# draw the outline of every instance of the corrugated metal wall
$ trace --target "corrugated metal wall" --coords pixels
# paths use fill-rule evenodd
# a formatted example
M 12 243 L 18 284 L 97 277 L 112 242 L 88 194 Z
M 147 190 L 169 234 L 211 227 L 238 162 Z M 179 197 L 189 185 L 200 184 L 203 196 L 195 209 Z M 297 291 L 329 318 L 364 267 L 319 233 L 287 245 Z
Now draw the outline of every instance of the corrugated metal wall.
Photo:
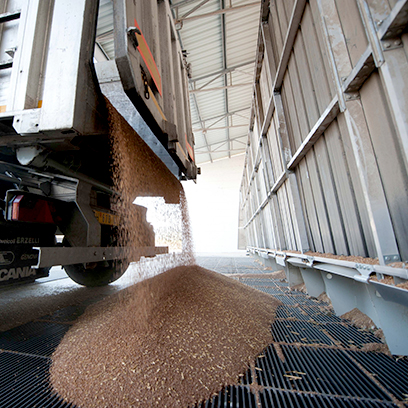
M 407 0 L 382 1 L 370 0 L 271 0 L 264 3 L 261 18 L 251 124 L 241 190 L 240 225 L 246 231 L 246 245 L 261 248 L 318 252 L 379 258 L 381 264 L 408 259 L 408 36 L 406 32 L 408 9 Z

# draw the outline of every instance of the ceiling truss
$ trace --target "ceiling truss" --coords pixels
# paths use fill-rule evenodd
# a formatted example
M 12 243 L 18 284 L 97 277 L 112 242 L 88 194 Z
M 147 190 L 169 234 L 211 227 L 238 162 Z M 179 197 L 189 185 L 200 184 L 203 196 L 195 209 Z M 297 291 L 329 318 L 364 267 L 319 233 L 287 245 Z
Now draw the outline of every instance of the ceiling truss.
M 196 6 L 191 10 L 180 17 L 178 15 L 178 8 L 182 2 L 177 3 L 172 6 L 173 10 L 175 10 L 175 20 L 176 24 L 181 24 L 185 21 L 191 21 L 215 16 L 216 15 L 224 15 L 228 13 L 239 11 L 256 6 L 259 7 L 261 2 L 255 2 L 243 5 L 224 7 L 220 8 L 220 10 L 215 11 L 194 16 L 189 15 L 193 13 L 199 8 L 208 2 L 210 0 L 205 0 L 197 6 Z
M 183 22 L 218 16 L 220 20 L 220 48 L 222 63 L 222 69 L 194 77 L 189 79 L 189 88 L 191 101 L 193 108 L 197 114 L 198 122 L 193 123 L 193 132 L 202 134 L 200 145 L 196 144 L 195 148 L 198 154 L 207 154 L 210 162 L 213 162 L 213 153 L 221 153 L 220 146 L 224 146 L 223 153 L 227 153 L 228 159 L 233 154 L 243 152 L 247 143 L 242 142 L 242 149 L 233 148 L 232 142 L 246 137 L 250 118 L 236 111 L 230 112 L 229 92 L 234 89 L 246 89 L 253 87 L 253 68 L 255 63 L 254 59 L 229 66 L 227 56 L 227 39 L 226 14 L 249 8 L 260 7 L 261 1 L 251 2 L 246 4 L 234 5 L 232 0 L 217 0 L 219 4 L 219 9 L 209 12 L 198 13 L 204 6 L 209 4 L 210 0 L 199 1 L 195 0 L 173 0 L 171 5 L 181 45 L 184 50 L 182 39 L 184 34 L 188 35 L 183 27 Z M 204 117 L 200 109 L 199 94 L 222 91 L 223 97 L 224 112 L 216 117 Z M 214 137 L 208 138 L 207 132 L 224 132 L 223 140 L 213 143 Z M 236 72 L 248 76 L 247 80 L 233 81 L 232 73 Z M 240 110 L 250 112 L 252 99 L 248 99 L 247 108 Z M 234 123 L 234 116 L 238 116 L 240 120 Z M 242 129 L 242 135 L 236 136 L 241 133 L 238 129 Z M 234 130 L 233 137 L 230 131 Z M 241 123 L 244 118 L 246 123 Z M 240 74 L 240 78 L 246 77 Z

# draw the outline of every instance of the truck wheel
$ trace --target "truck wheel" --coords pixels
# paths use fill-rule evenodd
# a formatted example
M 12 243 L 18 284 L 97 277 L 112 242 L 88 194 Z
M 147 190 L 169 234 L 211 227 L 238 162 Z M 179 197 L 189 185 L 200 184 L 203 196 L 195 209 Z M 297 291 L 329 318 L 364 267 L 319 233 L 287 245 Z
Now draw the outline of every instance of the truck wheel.
M 120 278 L 126 270 L 129 264 L 126 260 L 114 260 L 110 261 L 97 262 L 88 264 L 75 264 L 63 266 L 67 274 L 72 280 L 81 285 L 89 287 L 104 286 Z

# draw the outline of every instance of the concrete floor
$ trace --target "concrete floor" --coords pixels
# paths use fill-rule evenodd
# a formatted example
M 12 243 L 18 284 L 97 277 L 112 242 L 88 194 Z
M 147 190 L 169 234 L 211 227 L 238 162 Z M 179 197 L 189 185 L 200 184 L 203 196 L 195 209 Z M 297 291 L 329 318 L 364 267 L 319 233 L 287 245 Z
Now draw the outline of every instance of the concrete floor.
M 62 308 L 72 305 L 80 304 L 86 301 L 111 294 L 118 290 L 120 286 L 116 284 L 99 288 L 85 288 L 73 282 L 60 267 L 55 267 L 51 269 L 49 278 L 42 278 L 32 283 L 21 284 L 0 288 L 0 331 L 4 331 L 36 319 Z
M 49 277 L 39 279 L 32 283 L 21 284 L 0 288 L 0 331 L 5 331 L 54 312 L 62 308 L 73 305 L 90 304 L 127 287 L 141 280 L 140 271 L 131 268 L 119 279 L 106 287 L 88 288 L 79 285 L 72 281 L 60 267 L 55 267 L 50 270 Z M 238 273 L 237 260 L 245 257 L 245 252 L 209 254 L 209 253 L 197 254 L 197 263 L 201 266 L 223 273 Z M 256 269 L 258 264 L 252 259 L 248 258 L 244 263 Z

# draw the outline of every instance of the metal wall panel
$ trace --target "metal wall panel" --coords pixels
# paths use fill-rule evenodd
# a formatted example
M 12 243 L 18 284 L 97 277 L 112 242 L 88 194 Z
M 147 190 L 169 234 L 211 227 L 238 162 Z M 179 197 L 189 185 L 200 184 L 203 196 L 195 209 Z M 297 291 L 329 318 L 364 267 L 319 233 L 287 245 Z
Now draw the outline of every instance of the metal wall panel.
M 311 73 L 319 114 L 322 114 L 331 100 L 333 96 L 330 89 L 323 57 L 323 51 L 324 49 L 319 42 L 319 36 L 316 31 L 314 18 L 318 16 L 313 16 L 311 7 L 307 4 L 303 15 L 302 24 L 302 32 L 304 40 L 306 53 L 310 66 Z M 310 127 L 313 126 L 317 119 L 310 118 Z
M 272 90 L 272 85 L 270 82 L 271 78 L 270 73 L 269 66 L 266 62 L 262 66 L 262 68 L 260 76 L 259 83 L 261 91 L 261 96 L 263 112 L 267 111 L 270 99 L 272 93 L 271 88 Z
M 307 127 L 307 131 L 309 131 L 312 124 L 316 122 L 320 116 L 316 97 L 315 88 L 312 79 L 312 75 L 313 65 L 309 66 L 309 60 L 306 51 L 306 47 L 304 39 L 305 36 L 306 43 L 311 40 L 306 37 L 311 30 L 307 28 L 306 24 L 302 27 L 302 31 L 298 33 L 298 35 L 294 44 L 294 54 L 292 58 L 296 63 L 299 81 L 304 101 L 304 105 L 305 115 L 308 123 Z M 300 147 L 300 143 L 296 145 L 296 149 Z M 313 25 L 309 21 L 307 25 Z M 307 134 L 302 132 L 303 136 Z
M 287 19 L 288 17 L 288 21 L 289 21 L 291 14 L 293 10 L 293 5 L 294 7 L 295 0 L 286 0 L 288 1 L 284 1 L 283 4 L 285 8 Z
M 262 141 L 262 156 L 264 160 L 264 166 L 265 180 L 267 191 L 270 191 L 275 181 L 274 170 L 273 172 L 272 164 L 269 147 L 268 139 L 265 136 Z
M 270 22 L 268 25 L 271 32 L 271 36 L 273 40 L 273 48 L 275 57 L 275 61 L 279 62 L 282 50 L 285 37 L 285 33 L 282 33 L 280 25 L 280 21 L 276 5 L 277 1 L 270 1 L 270 8 L 272 12 L 269 14 L 270 18 Z
M 252 111 L 254 116 L 244 175 L 241 209 L 249 247 L 264 244 L 267 249 L 306 250 L 344 255 L 378 257 L 381 264 L 408 259 L 408 120 L 406 88 L 408 84 L 408 37 L 406 33 L 408 1 L 341 0 L 269 0 L 269 14 L 262 15 L 257 60 L 261 61 L 255 73 L 257 85 Z
M 283 108 L 285 113 L 288 136 L 291 151 L 296 151 L 296 146 L 300 146 L 301 143 L 296 114 L 292 90 L 290 83 L 290 81 L 286 81 L 282 87 L 281 92 Z
M 325 36 L 324 29 L 320 23 L 321 21 L 321 14 L 318 5 L 318 0 L 310 0 L 310 5 L 312 12 L 314 28 L 316 30 L 316 34 L 319 45 L 319 50 L 321 54 L 321 60 L 323 64 L 324 68 L 324 75 L 322 78 L 326 86 L 326 80 L 328 88 L 331 96 L 330 100 L 336 93 L 336 89 L 335 84 L 333 80 L 332 70 L 330 64 L 330 56 L 328 55 L 328 51 L 325 45 Z
M 279 142 L 277 138 L 277 129 L 278 125 L 276 115 L 274 115 L 272 120 L 272 124 L 268 132 L 268 138 L 274 173 L 275 175 L 279 176 L 283 171 L 283 164 L 282 160 L 280 147 Z
M 283 83 L 286 84 L 286 80 L 289 83 L 292 89 L 293 99 L 293 109 L 295 110 L 295 114 L 288 116 L 292 119 L 293 131 L 298 134 L 293 136 L 293 137 L 297 142 L 295 146 L 296 151 L 300 147 L 301 143 L 308 133 L 310 129 L 307 117 L 307 113 L 305 97 L 304 93 L 302 89 L 302 85 L 299 78 L 298 69 L 295 58 L 291 58 L 289 62 L 288 71 L 288 78 L 285 78 Z
M 306 214 L 307 218 L 307 223 L 310 229 L 311 237 L 313 241 L 309 243 L 311 247 L 314 251 L 320 252 L 324 252 L 323 242 L 321 236 L 320 225 L 318 219 L 317 206 L 315 205 L 312 187 L 307 163 L 305 158 L 299 165 L 300 182 L 302 186 L 303 190 L 304 207 L 303 209 Z
M 355 200 L 353 187 L 351 183 L 350 172 L 348 168 L 339 128 L 337 121 L 334 121 L 325 132 L 325 138 L 328 156 L 328 160 L 331 166 L 333 181 L 333 189 L 335 189 L 339 208 L 339 218 L 342 220 L 341 227 L 344 231 L 345 237 L 344 239 L 347 249 L 344 253 L 349 255 L 359 253 L 367 253 L 364 241 L 364 235 L 361 227 L 360 218 Z
M 354 192 L 353 200 L 357 208 L 357 216 L 359 228 L 362 230 L 362 233 L 366 250 L 361 252 L 353 252 L 355 254 L 367 254 L 371 257 L 376 257 L 376 250 L 368 213 L 366 205 L 356 162 L 354 157 L 350 138 L 348 134 L 347 127 L 344 115 L 339 115 L 338 120 L 341 138 L 344 148 L 344 157 L 346 161 L 349 172 L 349 179 L 348 184 L 353 195 Z M 352 207 L 349 203 L 346 208 L 347 213 L 348 212 L 352 211 Z M 351 227 L 349 223 L 347 227 Z M 360 251 L 361 248 L 357 249 Z
M 283 229 L 285 242 L 286 242 L 286 249 L 293 248 L 295 245 L 295 240 L 294 238 L 293 227 L 288 200 L 286 187 L 285 183 L 279 190 L 277 194 L 280 210 L 280 216 L 282 220 Z
M 306 196 L 304 192 L 301 176 L 302 166 L 302 162 L 305 166 L 305 161 L 303 160 L 295 170 L 299 192 L 302 207 L 304 216 L 307 238 L 310 248 L 316 248 L 313 237 L 312 232 L 311 225 L 317 225 L 309 221 L 313 217 L 314 213 L 312 213 L 310 219 L 309 217 L 308 210 L 306 204 L 305 198 Z
M 351 0 L 347 1 L 341 0 L 335 0 L 338 12 L 341 22 L 344 34 L 347 39 L 347 46 L 349 57 L 353 67 L 355 66 L 362 54 L 368 46 L 368 41 L 365 32 L 363 22 L 361 18 L 356 0 Z
M 362 102 L 377 162 L 391 217 L 396 238 L 404 259 L 408 259 L 408 253 L 407 248 L 404 248 L 405 242 L 408 232 L 408 175 L 406 171 L 398 142 L 398 136 L 394 127 L 386 98 L 380 78 L 377 73 L 373 73 L 360 92 Z
M 333 174 L 328 154 L 325 137 L 321 137 L 314 147 L 316 161 L 318 168 L 318 174 L 320 175 L 320 179 L 324 202 L 326 207 L 329 225 L 328 227 L 335 253 L 349 254 L 348 247 L 348 243 L 345 236 L 344 225 L 340 209 L 337 192 L 333 177 Z
M 332 233 L 327 212 L 327 206 L 324 199 L 324 193 L 320 181 L 320 177 L 313 149 L 306 155 L 306 159 L 308 166 L 308 176 L 310 179 L 311 187 L 314 200 L 314 206 L 316 207 L 316 211 L 323 247 L 323 252 L 334 253 L 334 246 L 332 240 Z
M 263 200 L 266 200 L 267 196 L 266 188 L 263 173 L 263 166 L 262 162 L 260 162 L 258 170 L 255 175 L 255 179 L 258 191 L 260 204 L 261 203 L 265 201 Z

